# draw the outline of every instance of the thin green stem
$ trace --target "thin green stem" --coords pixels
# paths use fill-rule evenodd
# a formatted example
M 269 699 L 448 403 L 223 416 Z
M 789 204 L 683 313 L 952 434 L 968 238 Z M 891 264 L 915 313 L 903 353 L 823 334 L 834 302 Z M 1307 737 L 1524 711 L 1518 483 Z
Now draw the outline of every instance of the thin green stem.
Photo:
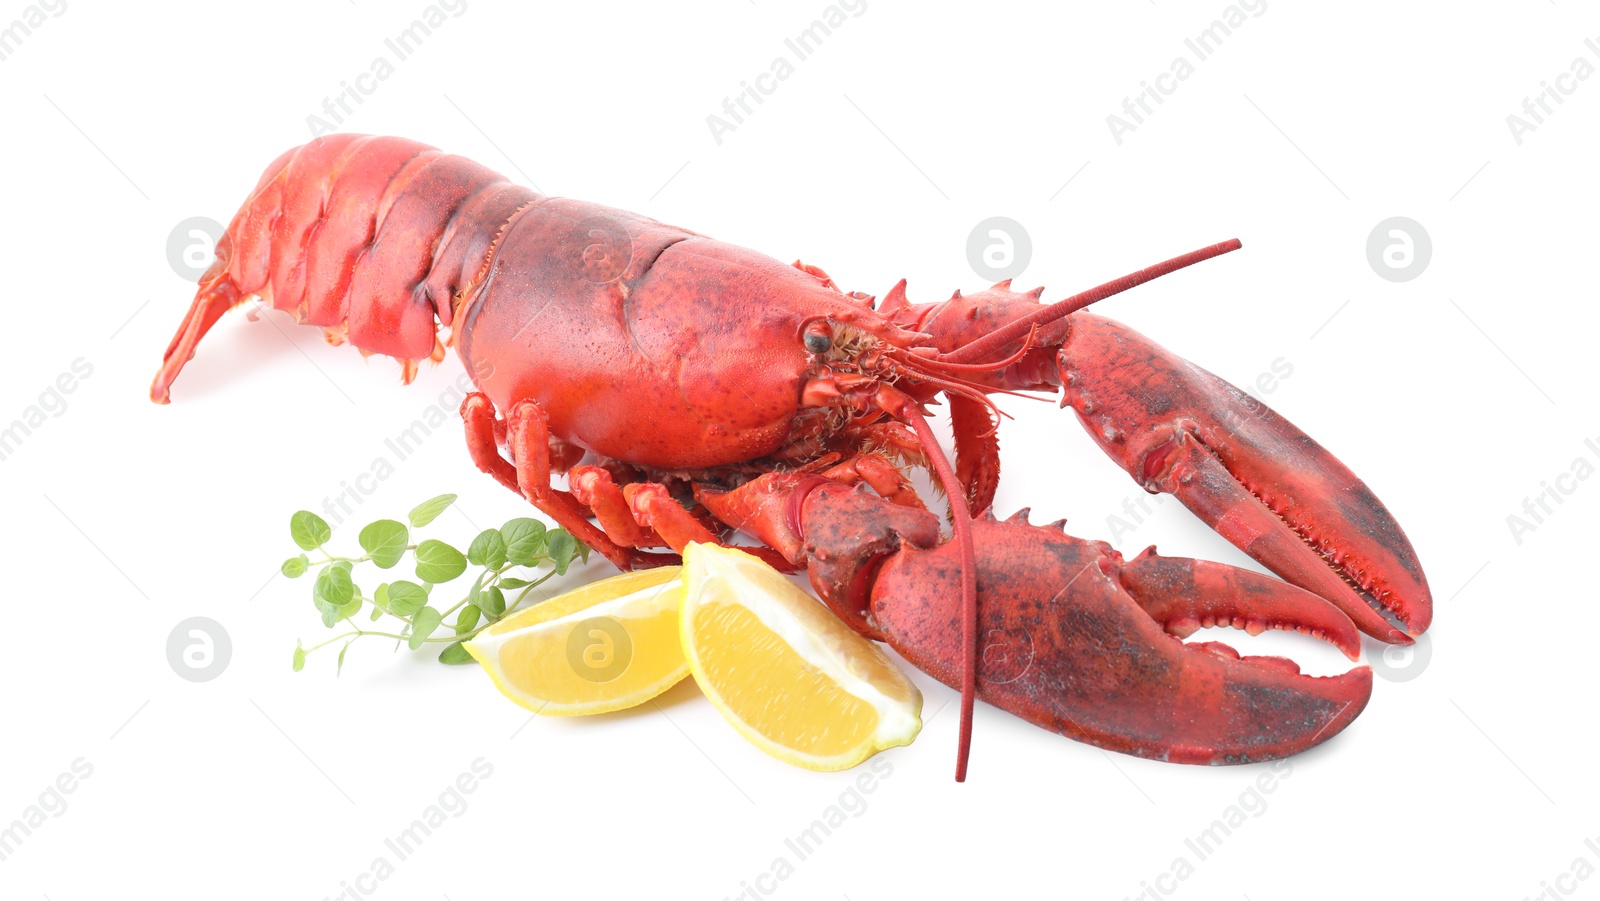
M 361 629 L 352 625 L 352 631 L 339 634 L 324 641 L 302 649 L 308 654 L 323 647 L 343 639 L 353 640 L 358 637 L 365 635 L 376 635 L 388 637 L 404 638 L 394 634 Z
M 515 601 L 507 608 L 506 613 L 510 613 L 510 611 L 520 605 L 528 593 L 530 591 L 557 574 L 553 568 L 552 570 L 541 577 L 529 583 L 518 595 Z
M 309 647 L 303 647 L 302 650 L 307 654 L 333 643 L 343 639 L 348 639 L 352 641 L 360 637 L 369 636 L 391 638 L 401 641 L 408 641 L 410 636 L 384 631 L 366 630 L 353 626 L 351 631 L 339 634 Z M 463 636 L 437 637 L 424 638 L 424 642 L 437 643 L 449 643 L 468 638 L 490 625 L 486 624 Z
M 459 634 L 451 627 L 449 635 L 442 637 L 429 636 L 421 639 L 423 643 L 455 643 L 471 639 L 521 608 L 531 591 L 558 574 L 553 569 L 527 583 L 509 604 L 497 615 L 491 615 L 480 606 L 484 590 L 498 587 L 508 571 L 521 566 L 531 571 L 555 563 L 550 555 L 543 555 L 530 563 L 522 564 L 507 562 L 496 568 L 482 570 L 473 583 L 479 598 L 481 621 L 475 628 Z M 410 641 L 413 636 L 384 630 L 361 628 L 352 616 L 342 618 L 349 629 L 310 646 L 299 648 L 303 655 L 343 640 L 346 648 L 358 638 L 368 636 L 394 639 L 397 644 Z M 351 568 L 374 559 L 371 554 L 349 557 L 331 554 L 324 546 L 312 550 L 323 559 L 314 561 L 307 557 L 307 565 L 322 566 L 345 563 Z M 377 606 L 372 599 L 361 595 L 358 588 L 356 597 L 363 602 L 359 613 L 366 613 L 366 604 L 372 604 L 375 609 L 402 622 L 410 633 L 415 631 L 414 617 L 397 614 Z M 449 625 L 443 621 L 457 614 L 463 607 L 472 602 L 473 590 L 440 614 L 441 626 Z M 407 544 L 404 552 L 414 552 L 419 545 Z
M 360 557 L 347 557 L 331 555 L 324 547 L 319 547 L 315 550 L 322 553 L 324 560 L 310 562 L 321 564 L 327 564 L 337 562 L 349 562 L 353 566 L 363 562 L 367 562 L 373 559 L 371 555 L 367 554 Z M 406 545 L 405 551 L 414 551 L 418 545 Z
M 480 592 L 498 581 L 501 575 L 514 564 L 506 563 L 497 569 L 484 571 L 476 581 L 478 585 Z M 443 618 L 447 618 L 470 600 L 471 592 L 441 614 Z

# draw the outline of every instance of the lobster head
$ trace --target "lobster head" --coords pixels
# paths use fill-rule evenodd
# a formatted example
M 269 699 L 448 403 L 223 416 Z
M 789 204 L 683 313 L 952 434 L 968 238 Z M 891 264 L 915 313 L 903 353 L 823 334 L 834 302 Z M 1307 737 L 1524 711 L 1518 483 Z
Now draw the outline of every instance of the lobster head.
M 938 391 L 962 392 L 983 403 L 981 390 L 953 372 L 944 371 L 931 335 L 905 327 L 875 307 L 871 295 L 842 293 L 823 270 L 801 264 L 788 265 L 752 251 L 697 236 L 667 245 L 628 284 L 622 301 L 628 309 L 634 340 L 660 371 L 671 371 L 674 397 L 658 399 L 664 405 L 686 404 L 686 420 L 707 433 L 681 445 L 706 449 L 705 458 L 677 466 L 705 467 L 779 454 L 804 461 L 825 454 L 831 439 L 852 422 L 890 417 L 904 421 L 906 394 L 922 402 Z M 643 331 L 653 321 L 672 322 L 672 330 Z M 701 316 L 683 317 L 683 309 L 698 309 Z

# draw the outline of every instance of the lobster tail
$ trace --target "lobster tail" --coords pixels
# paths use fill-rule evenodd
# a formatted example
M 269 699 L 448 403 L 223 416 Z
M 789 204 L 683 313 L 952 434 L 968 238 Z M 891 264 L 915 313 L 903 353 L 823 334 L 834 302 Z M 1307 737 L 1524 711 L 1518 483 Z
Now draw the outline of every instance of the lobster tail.
M 322 327 L 330 344 L 349 342 L 364 354 L 381 353 L 401 360 L 404 380 L 410 382 L 421 359 L 443 359 L 439 328 L 452 326 L 455 310 L 475 289 L 500 226 L 539 195 L 478 164 L 407 139 L 339 134 L 318 138 L 281 156 L 269 167 L 216 246 L 216 260 L 201 280 L 193 305 L 173 340 L 151 388 L 152 401 L 167 403 L 170 386 L 194 352 L 199 341 L 226 311 L 256 295 L 304 323 Z

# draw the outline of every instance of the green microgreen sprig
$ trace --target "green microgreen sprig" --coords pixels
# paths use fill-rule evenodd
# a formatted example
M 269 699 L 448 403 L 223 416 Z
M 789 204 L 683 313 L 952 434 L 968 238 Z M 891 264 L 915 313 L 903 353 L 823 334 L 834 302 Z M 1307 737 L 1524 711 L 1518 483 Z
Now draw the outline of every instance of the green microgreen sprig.
M 290 522 L 291 538 L 300 549 L 321 555 L 315 561 L 302 552 L 281 564 L 282 574 L 296 579 L 318 565 L 311 592 L 324 626 L 331 630 L 344 621 L 350 629 L 306 648 L 297 641 L 292 668 L 298 673 L 311 652 L 342 641 L 335 673 L 341 671 L 347 649 L 356 639 L 369 636 L 392 638 L 414 650 L 432 642 L 446 644 L 438 658 L 444 664 L 463 664 L 473 660 L 461 643 L 516 611 L 535 588 L 553 576 L 564 575 L 574 558 L 587 561 L 590 549 L 564 530 L 529 518 L 514 518 L 497 529 L 487 529 L 474 538 L 465 553 L 442 541 L 431 538 L 413 542 L 413 531 L 428 525 L 456 500 L 457 495 L 445 493 L 411 509 L 407 524 L 385 518 L 362 527 L 357 540 L 365 553 L 358 557 L 334 556 L 326 548 L 333 531 L 322 517 L 305 510 L 294 513 Z M 368 563 L 385 570 L 398 566 L 409 553 L 413 557 L 416 580 L 401 579 L 380 583 L 368 597 L 355 581 L 355 567 Z M 442 611 L 429 603 L 435 587 L 462 577 L 471 566 L 481 568 L 466 595 Z M 356 618 L 369 605 L 371 623 L 388 616 L 402 625 L 383 630 L 362 627 Z M 506 592 L 518 592 L 508 601 Z

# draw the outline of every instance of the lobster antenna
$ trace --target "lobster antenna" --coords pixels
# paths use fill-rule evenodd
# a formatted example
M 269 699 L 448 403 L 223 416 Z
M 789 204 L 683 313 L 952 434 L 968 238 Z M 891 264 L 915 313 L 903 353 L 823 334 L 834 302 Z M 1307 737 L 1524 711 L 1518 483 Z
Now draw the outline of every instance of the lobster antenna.
M 956 363 L 971 363 L 984 357 L 1025 334 L 1033 327 L 1053 322 L 1094 303 L 1175 271 L 1240 248 L 1243 244 L 1237 239 L 1231 239 L 1174 258 L 1103 284 L 1040 309 L 946 354 L 933 358 L 935 362 Z
M 952 541 L 956 544 L 960 558 L 963 636 L 963 652 L 960 723 L 955 778 L 958 783 L 965 781 L 970 748 L 978 659 L 978 638 L 975 553 L 971 531 L 971 516 L 963 488 L 928 423 L 914 403 L 907 403 L 899 411 L 917 435 L 948 497 L 952 521 Z

